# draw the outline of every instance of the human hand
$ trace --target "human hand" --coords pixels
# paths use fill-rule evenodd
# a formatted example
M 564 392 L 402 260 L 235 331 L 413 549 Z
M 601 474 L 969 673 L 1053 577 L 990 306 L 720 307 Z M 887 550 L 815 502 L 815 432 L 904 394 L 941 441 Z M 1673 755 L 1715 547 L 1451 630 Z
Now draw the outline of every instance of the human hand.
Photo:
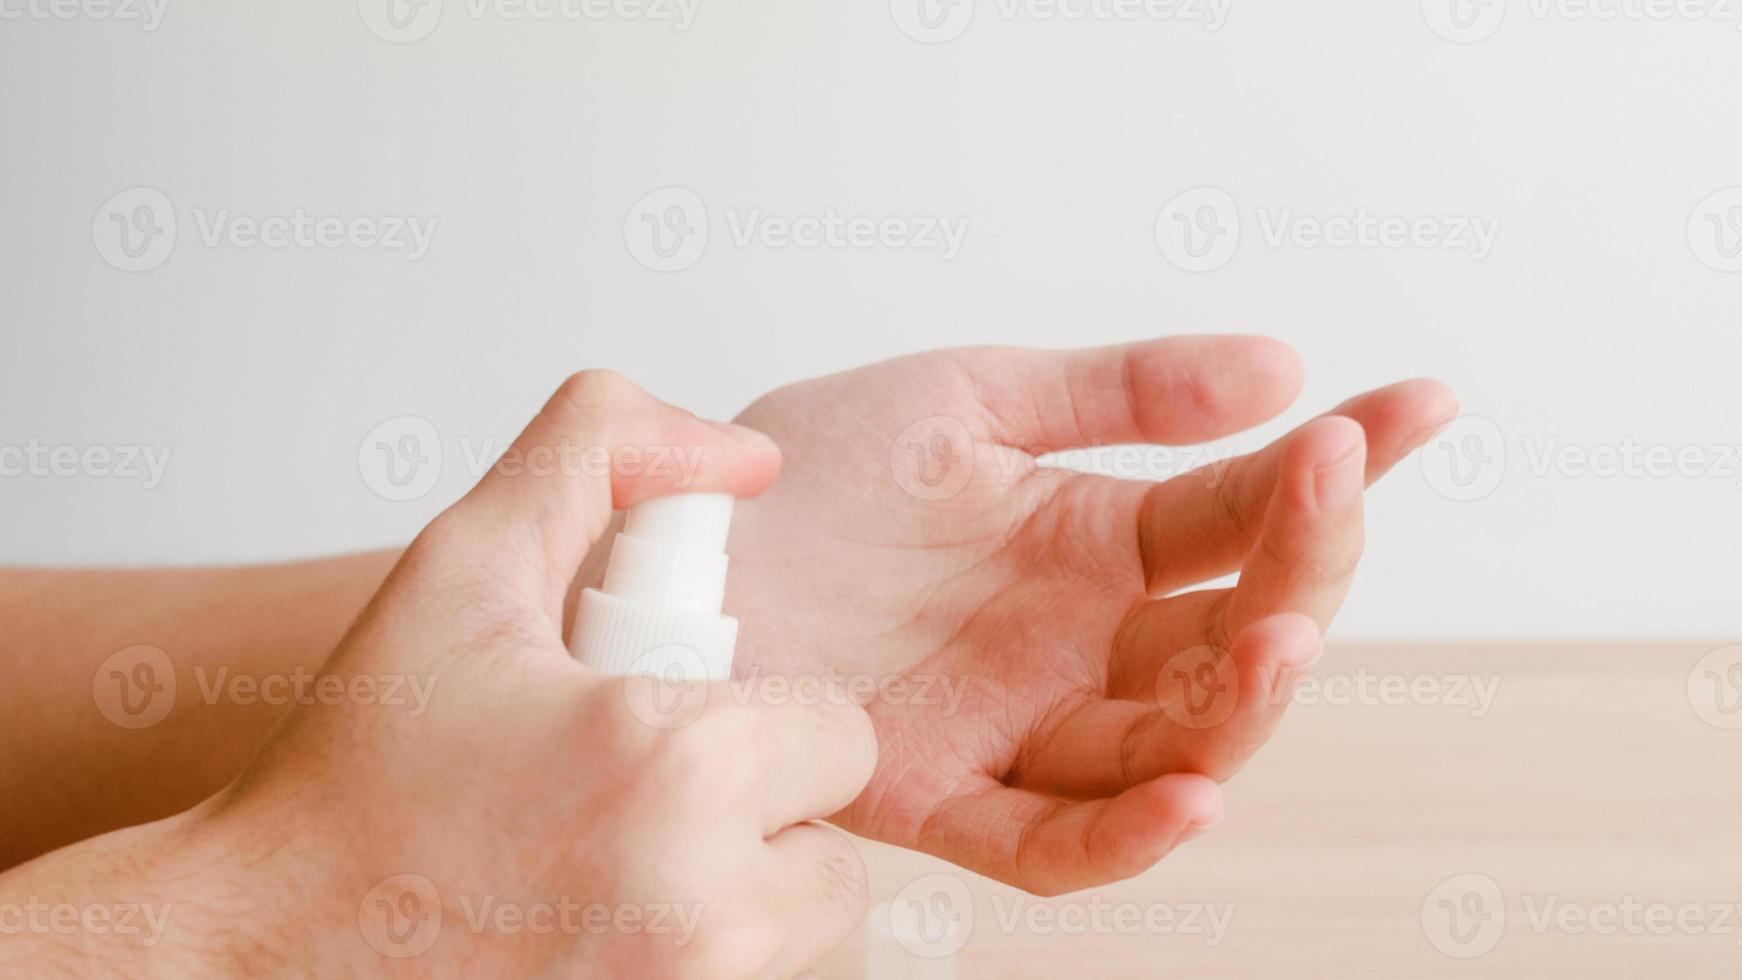
M 221 864 L 242 876 L 222 904 L 226 921 L 296 925 L 252 944 L 250 972 L 298 968 L 317 975 L 377 974 L 400 965 L 413 974 L 749 978 L 795 975 L 857 926 L 866 897 L 864 868 L 844 834 L 812 823 L 854 800 L 873 770 L 877 743 L 868 718 L 857 705 L 731 698 L 713 684 L 693 717 L 654 703 L 658 682 L 593 675 L 569 656 L 561 636 L 564 595 L 583 557 L 610 524 L 612 509 L 674 490 L 678 475 L 612 466 L 609 477 L 548 464 L 576 448 L 641 449 L 678 447 L 703 454 L 690 490 L 752 495 L 771 483 L 780 463 L 774 444 L 753 432 L 701 420 L 654 400 L 615 375 L 587 372 L 564 385 L 480 485 L 419 535 L 322 671 L 346 683 L 403 677 L 435 684 L 424 713 L 372 704 L 321 701 L 298 708 L 233 785 L 191 814 L 198 840 L 221 842 Z M 282 948 L 284 963 L 261 961 Z
M 837 821 L 852 831 L 933 854 L 1040 894 L 1071 890 L 1137 874 L 1221 813 L 1219 785 L 1266 740 L 1348 587 L 1362 546 L 1362 490 L 1456 414 L 1452 394 L 1435 381 L 1409 381 L 1358 396 L 1257 453 L 1154 484 L 1037 467 L 1035 456 L 1074 447 L 1130 443 L 1192 444 L 1220 438 L 1268 419 L 1293 401 L 1301 385 L 1298 359 L 1280 343 L 1252 337 L 1185 337 L 1099 350 L 1052 352 L 983 348 L 921 354 L 783 388 L 755 402 L 737 420 L 774 438 L 787 460 L 781 483 L 737 512 L 728 610 L 742 619 L 737 672 L 870 678 L 908 693 L 869 701 L 882 749 L 872 784 Z M 1235 588 L 1180 591 L 1237 570 Z

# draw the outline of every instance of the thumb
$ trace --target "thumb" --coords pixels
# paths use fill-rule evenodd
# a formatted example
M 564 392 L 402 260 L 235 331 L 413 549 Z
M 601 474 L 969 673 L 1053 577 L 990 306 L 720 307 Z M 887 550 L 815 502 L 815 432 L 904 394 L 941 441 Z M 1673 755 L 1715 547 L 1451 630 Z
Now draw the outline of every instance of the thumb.
M 577 373 L 566 380 L 477 486 L 443 515 L 448 543 L 510 542 L 514 555 L 505 565 L 508 576 L 526 576 L 516 584 L 539 596 L 559 626 L 565 594 L 587 551 L 609 527 L 613 509 L 627 508 L 646 499 L 682 492 L 712 492 L 751 497 L 765 489 L 778 474 L 780 452 L 769 438 L 744 427 L 705 420 L 658 400 L 615 372 L 596 370 Z

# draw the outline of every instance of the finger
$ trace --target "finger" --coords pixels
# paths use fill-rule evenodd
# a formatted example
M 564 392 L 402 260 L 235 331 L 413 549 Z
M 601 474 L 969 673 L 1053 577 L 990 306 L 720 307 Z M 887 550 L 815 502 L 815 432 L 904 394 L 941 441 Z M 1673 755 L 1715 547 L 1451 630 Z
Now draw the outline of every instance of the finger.
M 1140 600 L 1121 622 L 1114 637 L 1108 677 L 1107 696 L 1142 703 L 1157 697 L 1162 668 L 1177 655 L 1196 648 L 1225 648 L 1233 635 L 1221 633 L 1227 622 L 1226 611 L 1233 595 L 1234 588 L 1196 590 L 1158 600 Z
M 1285 447 L 1299 429 L 1256 453 L 1211 465 L 1141 490 L 1132 484 L 1110 484 L 1107 492 L 1141 497 L 1138 521 L 1139 545 L 1146 582 L 1151 595 L 1161 595 L 1235 571 L 1253 544 L 1276 482 Z M 1365 482 L 1374 482 L 1457 415 L 1457 403 L 1450 390 L 1436 380 L 1420 379 L 1396 384 L 1352 398 L 1326 415 L 1351 418 L 1361 426 L 1367 443 Z
M 1234 588 L 1187 593 L 1135 606 L 1116 634 L 1107 690 L 1114 697 L 1146 698 L 1162 666 L 1180 651 L 1200 646 L 1226 649 L 1241 629 L 1268 616 L 1292 611 L 1309 617 L 1325 630 L 1350 587 L 1363 544 L 1363 496 L 1364 448 L 1361 428 L 1345 418 L 1331 417 L 1310 422 L 1285 441 L 1277 479 L 1258 534 Z
M 563 595 L 587 551 L 608 526 L 614 509 L 673 492 L 722 492 L 744 497 L 764 490 L 779 470 L 779 451 L 767 437 L 738 426 L 707 421 L 656 399 L 614 372 L 586 371 L 568 378 L 484 478 L 440 520 L 477 540 L 524 542 L 530 559 L 523 565 L 510 561 L 503 574 L 523 574 L 560 625 Z
M 1317 624 L 1301 614 L 1283 614 L 1265 619 L 1242 630 L 1227 653 L 1208 647 L 1188 648 L 1173 656 L 1156 677 L 1150 696 L 1143 701 L 1116 699 L 1087 701 L 1041 737 L 1016 784 L 1056 795 L 1082 798 L 1108 796 L 1174 771 L 1198 773 L 1220 781 L 1229 778 L 1267 741 L 1285 712 L 1299 678 L 1318 657 L 1323 646 Z
M 758 687 L 758 701 L 744 710 L 756 727 L 754 769 L 758 800 L 753 808 L 765 837 L 792 825 L 831 816 L 850 805 L 870 780 L 877 763 L 877 735 L 868 713 L 856 703 L 825 698 L 812 703 L 796 703 L 789 695 L 772 704 L 768 686 Z
M 1052 351 L 1007 348 L 962 350 L 956 354 L 972 378 L 996 442 L 1036 455 L 1084 446 L 1144 442 L 1188 444 L 1216 438 L 1257 425 L 1286 408 L 1298 394 L 1302 376 L 1299 359 L 1288 346 L 1269 338 L 1238 335 L 1172 337 L 1104 348 Z
M 758 976 L 791 977 L 807 969 L 845 940 L 863 920 L 869 901 L 868 875 L 862 858 L 846 834 L 822 824 L 806 823 L 789 827 L 768 841 L 770 863 L 768 892 L 776 922 L 781 924 L 781 939 L 768 969 L 758 972 Z
M 1182 842 L 1221 818 L 1222 792 L 1212 779 L 1192 774 L 1176 774 L 1135 785 L 1110 798 L 1073 803 L 1021 789 L 1010 788 L 991 780 L 940 804 L 926 822 L 919 838 L 910 845 L 1038 895 L 1053 895 L 1128 878 L 1147 870 Z
M 1310 423 L 1289 440 L 1261 529 L 1227 605 L 1221 635 L 1230 636 L 1256 620 L 1280 612 L 1301 612 L 1313 618 L 1325 630 L 1348 592 L 1363 548 L 1365 446 L 1363 428 L 1349 419 L 1333 416 Z

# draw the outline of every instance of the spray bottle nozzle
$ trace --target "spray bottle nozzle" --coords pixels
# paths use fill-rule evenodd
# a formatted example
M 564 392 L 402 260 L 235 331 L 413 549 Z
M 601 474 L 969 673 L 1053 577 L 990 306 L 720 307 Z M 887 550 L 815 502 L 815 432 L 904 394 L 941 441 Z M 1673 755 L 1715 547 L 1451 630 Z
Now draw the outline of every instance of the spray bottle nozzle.
M 601 590 L 584 590 L 571 650 L 590 668 L 618 674 L 656 670 L 670 677 L 674 664 L 700 679 L 720 680 L 729 676 L 738 621 L 722 615 L 728 559 L 725 551 L 734 501 L 726 494 L 688 494 L 652 499 L 630 509 L 623 528 L 614 541 Z

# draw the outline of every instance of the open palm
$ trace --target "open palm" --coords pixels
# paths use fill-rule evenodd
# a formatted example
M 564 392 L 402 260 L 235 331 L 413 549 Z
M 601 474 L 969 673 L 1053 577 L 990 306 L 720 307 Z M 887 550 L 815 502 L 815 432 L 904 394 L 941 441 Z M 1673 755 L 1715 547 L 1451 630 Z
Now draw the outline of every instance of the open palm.
M 934 854 L 1036 893 L 1058 893 L 1137 874 L 1221 814 L 1219 784 L 1265 740 L 1289 698 L 1289 675 L 1318 656 L 1321 634 L 1343 598 L 1362 547 L 1362 489 L 1456 413 L 1449 391 L 1434 381 L 1407 382 L 1358 397 L 1260 452 L 1155 484 L 1037 466 L 1036 456 L 1076 447 L 1138 443 L 1186 445 L 1220 438 L 1268 419 L 1292 402 L 1301 384 L 1298 360 L 1283 344 L 1254 337 L 1186 337 L 1072 353 L 990 348 L 927 353 L 782 388 L 755 402 L 736 421 L 771 435 L 784 452 L 784 473 L 769 493 L 741 504 L 733 533 L 729 610 L 742 619 L 738 671 L 831 676 L 883 688 L 867 705 L 880 734 L 880 763 L 869 787 L 837 820 L 856 833 Z M 1180 590 L 1238 570 L 1234 589 Z

